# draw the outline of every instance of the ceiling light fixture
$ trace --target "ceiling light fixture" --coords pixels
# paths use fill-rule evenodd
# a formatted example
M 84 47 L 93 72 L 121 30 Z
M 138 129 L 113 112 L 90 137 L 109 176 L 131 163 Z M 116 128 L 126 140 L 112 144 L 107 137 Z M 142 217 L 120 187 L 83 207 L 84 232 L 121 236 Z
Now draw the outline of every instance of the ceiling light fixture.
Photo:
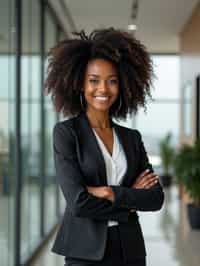
M 137 30 L 137 25 L 133 24 L 129 24 L 128 26 L 128 30 L 133 31 Z
M 133 0 L 131 11 L 131 17 L 132 19 L 136 19 L 138 14 L 139 2 L 138 0 Z
M 128 30 L 131 31 L 136 31 L 138 28 L 136 24 L 136 19 L 138 15 L 139 1 L 140 0 L 133 0 L 131 8 L 131 12 L 130 17 L 131 21 L 128 26 Z

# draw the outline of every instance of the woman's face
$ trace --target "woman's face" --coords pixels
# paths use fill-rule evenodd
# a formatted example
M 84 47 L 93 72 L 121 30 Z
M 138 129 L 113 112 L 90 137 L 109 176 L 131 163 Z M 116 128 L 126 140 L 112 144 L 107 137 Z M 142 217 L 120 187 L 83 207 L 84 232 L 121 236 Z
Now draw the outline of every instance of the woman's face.
M 102 59 L 96 59 L 89 61 L 86 70 L 84 79 L 84 83 L 83 87 L 84 95 L 87 105 L 87 111 L 102 111 L 107 112 L 111 106 L 117 98 L 119 91 L 119 83 L 117 71 L 114 65 L 109 61 Z

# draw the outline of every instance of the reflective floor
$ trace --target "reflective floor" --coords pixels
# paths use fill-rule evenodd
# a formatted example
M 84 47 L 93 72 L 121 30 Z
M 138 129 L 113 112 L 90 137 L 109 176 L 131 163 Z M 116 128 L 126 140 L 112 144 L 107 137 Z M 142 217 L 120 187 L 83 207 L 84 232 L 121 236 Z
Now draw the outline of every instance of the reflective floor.
M 200 266 L 200 231 L 191 230 L 188 222 L 185 204 L 178 200 L 178 191 L 175 186 L 170 189 L 165 191 L 165 203 L 163 209 L 157 213 L 140 213 L 140 219 L 146 241 L 146 245 L 148 254 L 147 261 L 149 266 L 155 265 L 156 266 Z
M 185 205 L 178 200 L 178 189 L 174 186 L 165 192 L 165 198 L 166 198 L 164 206 L 160 212 L 140 212 L 139 214 L 142 227 L 144 234 L 147 250 L 147 266 L 200 266 L 200 231 L 195 231 L 191 230 L 187 220 Z M 46 265 L 51 266 L 63 266 L 64 264 L 62 256 L 57 256 L 49 251 L 52 245 L 52 240 L 44 249 L 40 257 L 31 266 L 42 266 Z

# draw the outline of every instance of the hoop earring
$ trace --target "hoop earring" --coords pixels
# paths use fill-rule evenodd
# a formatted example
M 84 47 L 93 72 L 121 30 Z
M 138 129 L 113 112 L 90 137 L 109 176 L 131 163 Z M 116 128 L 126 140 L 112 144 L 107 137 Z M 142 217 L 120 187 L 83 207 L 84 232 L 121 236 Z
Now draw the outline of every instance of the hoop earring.
M 83 97 L 81 91 L 80 94 L 80 103 L 83 110 L 85 109 L 83 102 Z
M 117 113 L 119 113 L 120 109 L 121 109 L 122 103 L 121 95 L 120 94 L 119 100 L 119 104 L 117 109 Z

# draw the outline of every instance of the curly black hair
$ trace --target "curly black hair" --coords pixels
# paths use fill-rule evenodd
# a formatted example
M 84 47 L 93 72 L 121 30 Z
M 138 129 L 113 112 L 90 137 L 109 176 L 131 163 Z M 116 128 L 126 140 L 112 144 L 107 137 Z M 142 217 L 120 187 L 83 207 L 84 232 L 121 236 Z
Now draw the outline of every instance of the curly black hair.
M 75 37 L 71 39 L 66 39 L 58 43 L 55 47 L 51 48 L 48 54 L 48 59 L 49 63 L 48 67 L 47 76 L 45 83 L 45 94 L 51 93 L 51 97 L 56 111 L 61 112 L 65 115 L 74 115 L 84 111 L 80 101 L 80 95 L 84 80 L 84 76 L 88 62 L 93 59 L 106 59 L 113 63 L 116 67 L 119 77 L 119 94 L 118 99 L 114 102 L 109 111 L 110 116 L 117 118 L 126 118 L 128 113 L 137 113 L 139 106 L 143 106 L 146 112 L 147 95 L 152 98 L 150 89 L 152 84 L 153 71 L 152 60 L 144 45 L 130 33 L 112 28 L 100 29 L 95 30 L 88 35 L 83 30 L 79 32 L 74 32 Z M 121 106 L 119 110 L 119 97 L 121 97 Z

